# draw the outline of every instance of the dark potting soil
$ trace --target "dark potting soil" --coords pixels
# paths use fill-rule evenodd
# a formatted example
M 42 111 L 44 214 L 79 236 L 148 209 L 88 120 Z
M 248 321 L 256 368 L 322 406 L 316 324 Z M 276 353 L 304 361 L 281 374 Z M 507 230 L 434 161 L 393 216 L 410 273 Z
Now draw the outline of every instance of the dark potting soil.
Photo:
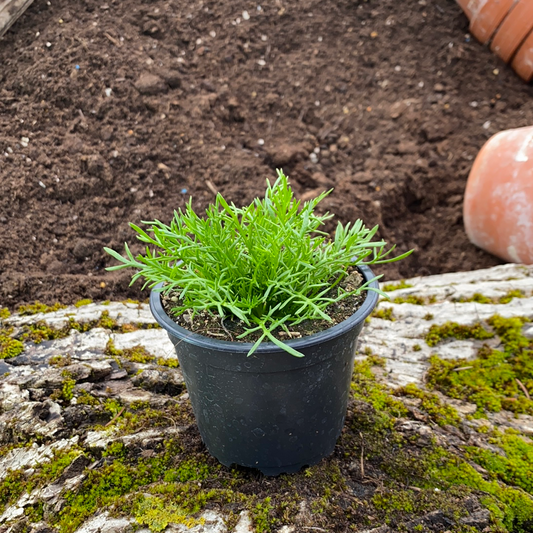
M 0 43 L 0 304 L 12 307 L 34 301 L 71 303 L 81 298 L 106 299 L 139 298 L 140 284 L 129 287 L 130 272 L 106 273 L 104 268 L 114 263 L 103 251 L 103 245 L 122 250 L 123 242 L 135 238 L 127 223 L 156 219 L 166 222 L 192 196 L 195 209 L 202 211 L 219 191 L 236 204 L 243 204 L 264 193 L 265 181 L 281 166 L 290 177 L 298 197 L 309 198 L 327 187 L 336 189 L 322 205 L 344 223 L 362 217 L 369 226 L 380 224 L 379 236 L 398 246 L 398 251 L 417 250 L 407 260 L 380 268 L 389 279 L 493 266 L 500 261 L 469 244 L 462 225 L 462 195 L 473 159 L 487 138 L 498 130 L 533 124 L 533 91 L 489 51 L 467 35 L 468 22 L 454 0 L 408 2 L 341 0 L 267 0 L 261 3 L 244 1 L 153 0 L 99 1 L 36 0 Z
M 160 296 L 164 310 L 177 324 L 188 330 L 202 335 L 220 340 L 230 341 L 255 342 L 264 335 L 261 330 L 248 334 L 244 337 L 239 337 L 249 330 L 255 328 L 255 324 L 246 325 L 243 321 L 236 318 L 227 317 L 223 318 L 214 309 L 193 313 L 192 309 L 180 314 L 173 313 L 173 309 L 178 306 L 183 307 L 183 302 L 179 298 L 178 292 Z M 338 301 L 327 306 L 324 310 L 331 320 L 320 319 L 305 320 L 296 324 L 285 323 L 285 328 L 280 326 L 271 331 L 274 336 L 283 341 L 304 337 L 330 328 L 346 320 L 358 310 L 365 300 L 367 292 L 363 290 L 359 293 L 354 292 L 363 284 L 364 278 L 357 270 L 350 268 L 349 273 L 339 284 L 341 290 L 351 294 Z M 324 297 L 334 299 L 340 295 L 337 287 L 328 292 Z M 294 308 L 298 308 L 301 304 L 297 304 Z M 293 313 L 287 312 L 290 317 Z

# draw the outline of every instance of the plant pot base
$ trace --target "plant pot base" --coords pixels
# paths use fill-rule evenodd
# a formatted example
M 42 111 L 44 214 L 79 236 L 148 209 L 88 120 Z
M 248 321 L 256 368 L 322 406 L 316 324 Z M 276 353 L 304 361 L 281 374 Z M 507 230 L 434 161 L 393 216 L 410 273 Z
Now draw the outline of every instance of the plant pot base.
M 329 453 L 318 455 L 308 460 L 294 464 L 277 467 L 256 465 L 255 467 L 244 465 L 234 462 L 224 462 L 214 455 L 212 454 L 221 464 L 229 468 L 234 465 L 235 465 L 247 468 L 252 468 L 259 471 L 265 476 L 274 477 L 284 474 L 293 474 L 298 472 L 304 468 L 310 467 L 317 464 L 325 458 L 332 454 L 334 450 L 334 446 Z

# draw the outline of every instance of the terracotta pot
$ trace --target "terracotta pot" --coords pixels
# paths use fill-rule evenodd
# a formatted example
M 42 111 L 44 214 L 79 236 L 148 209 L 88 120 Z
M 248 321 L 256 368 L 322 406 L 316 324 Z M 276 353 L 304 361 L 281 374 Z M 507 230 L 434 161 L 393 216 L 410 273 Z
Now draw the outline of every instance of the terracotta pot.
M 486 0 L 483 2 L 478 2 L 478 9 L 474 11 L 471 17 L 470 28 L 471 33 L 483 44 L 489 42 L 496 30 L 502 22 L 505 17 L 517 2 L 517 0 Z
M 463 210 L 465 229 L 470 241 L 481 248 L 507 261 L 518 263 L 533 264 L 533 126 L 503 131 L 490 138 L 480 151 L 471 170 L 466 187 Z
M 515 56 L 512 62 L 512 66 L 519 76 L 527 82 L 531 81 L 533 78 L 533 30 L 522 44 Z
M 533 28 L 533 0 L 519 0 L 506 17 L 497 31 L 491 43 L 491 50 L 506 62 L 510 61 L 520 45 Z
M 524 80 L 530 81 L 533 75 L 533 0 L 456 0 L 470 20 L 470 32 L 483 44 L 490 44 L 491 50 L 503 60 L 508 63 L 512 61 L 512 66 Z
M 466 15 L 470 20 L 471 17 L 473 12 L 478 9 L 479 4 L 483 2 L 483 0 L 457 0 L 457 2 L 460 6 Z

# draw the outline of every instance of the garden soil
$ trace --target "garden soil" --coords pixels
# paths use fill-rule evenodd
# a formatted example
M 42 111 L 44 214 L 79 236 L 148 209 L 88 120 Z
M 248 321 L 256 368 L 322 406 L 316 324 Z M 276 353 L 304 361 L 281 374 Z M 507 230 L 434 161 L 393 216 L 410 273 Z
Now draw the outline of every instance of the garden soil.
M 276 167 L 288 173 L 297 196 L 307 200 L 326 188 L 335 189 L 321 205 L 344 224 L 362 217 L 368 226 L 380 224 L 379 235 L 401 251 L 416 249 L 407 260 L 378 269 L 389 279 L 490 267 L 500 261 L 470 244 L 463 230 L 462 199 L 468 173 L 479 148 L 497 130 L 533 124 L 533 91 L 487 49 L 468 36 L 468 21 L 453 0 L 381 1 L 332 0 L 266 1 L 132 0 L 36 0 L 0 42 L 0 305 L 12 307 L 34 301 L 71 303 L 82 298 L 104 299 L 143 298 L 139 284 L 128 288 L 130 273 L 104 271 L 114 261 L 103 252 L 104 245 L 120 250 L 135 237 L 127 222 L 157 219 L 165 222 L 192 197 L 194 208 L 203 211 L 218 191 L 238 205 L 264 194 L 266 179 L 274 179 Z

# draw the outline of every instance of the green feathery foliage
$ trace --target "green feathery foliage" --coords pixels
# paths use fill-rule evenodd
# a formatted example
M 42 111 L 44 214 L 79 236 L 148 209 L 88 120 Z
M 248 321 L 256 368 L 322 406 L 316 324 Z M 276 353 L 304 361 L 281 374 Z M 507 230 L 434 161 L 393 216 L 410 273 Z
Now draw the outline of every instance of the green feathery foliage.
M 385 241 L 371 242 L 379 227 L 367 229 L 361 220 L 345 226 L 338 224 L 333 238 L 318 229 L 333 216 L 315 214 L 315 208 L 330 192 L 325 192 L 303 205 L 294 196 L 286 176 L 278 169 L 278 178 L 273 186 L 268 183 L 265 196 L 242 208 L 229 205 L 219 193 L 214 203 L 207 209 L 205 218 L 201 218 L 193 211 L 191 199 L 184 211 L 176 212 L 169 226 L 158 221 L 142 222 L 149 225 L 147 232 L 131 223 L 139 240 L 157 248 L 134 257 L 126 243 L 124 256 L 109 248 L 104 249 L 121 263 L 108 269 L 134 268 L 132 283 L 141 277 L 145 279 L 144 287 L 164 282 L 163 293 L 177 293 L 180 299 L 172 310 L 178 316 L 188 311 L 194 314 L 205 311 L 238 318 L 248 327 L 241 338 L 257 331 L 261 335 L 248 354 L 252 354 L 263 340 L 270 340 L 296 357 L 301 354 L 275 337 L 272 333 L 278 326 L 288 331 L 288 327 L 310 319 L 332 320 L 325 310 L 329 305 L 369 288 L 369 281 L 353 291 L 343 290 L 339 285 L 352 266 L 392 262 L 406 257 L 410 252 L 394 257 L 389 256 L 394 247 L 385 252 Z

